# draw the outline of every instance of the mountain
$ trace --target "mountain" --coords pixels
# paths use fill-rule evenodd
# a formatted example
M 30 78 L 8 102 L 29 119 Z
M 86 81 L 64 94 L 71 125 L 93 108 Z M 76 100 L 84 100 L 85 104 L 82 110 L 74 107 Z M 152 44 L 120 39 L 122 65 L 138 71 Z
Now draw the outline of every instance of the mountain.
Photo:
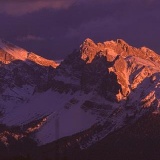
M 51 67 L 55 68 L 59 65 L 57 63 L 51 60 L 48 60 L 31 52 L 29 52 L 23 49 L 8 42 L 1 39 L 0 40 L 0 61 L 5 64 L 11 63 L 13 61 L 17 60 L 28 61 L 32 61 L 40 65 L 45 66 L 53 66 Z
M 123 128 L 139 124 L 139 121 L 149 114 L 151 116 L 159 116 L 160 98 L 159 87 L 160 81 L 160 56 L 153 51 L 145 47 L 137 48 L 131 46 L 121 39 L 114 41 L 108 41 L 101 43 L 95 43 L 90 39 L 86 39 L 77 50 L 73 51 L 59 66 L 53 61 L 41 57 L 33 53 L 30 53 L 12 44 L 1 40 L 0 45 L 1 50 L 0 53 L 1 60 L 0 73 L 0 114 L 0 139 L 2 148 L 7 150 L 9 149 L 13 156 L 22 153 L 29 153 L 39 160 L 65 154 L 69 155 L 74 151 L 77 155 L 94 149 L 100 143 L 113 144 L 108 139 L 109 136 L 117 138 L 116 136 L 118 132 L 128 135 L 129 129 L 128 128 L 122 132 Z

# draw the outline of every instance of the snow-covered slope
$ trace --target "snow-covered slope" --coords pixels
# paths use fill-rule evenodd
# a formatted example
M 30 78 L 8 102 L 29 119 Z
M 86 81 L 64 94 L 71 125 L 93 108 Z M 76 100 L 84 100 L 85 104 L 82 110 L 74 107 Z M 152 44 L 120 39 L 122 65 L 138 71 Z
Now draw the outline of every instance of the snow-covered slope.
M 74 95 L 77 99 L 82 101 L 77 102 L 77 104 L 69 109 L 68 110 L 67 105 L 74 105 L 68 103 L 72 100 L 73 100 L 71 95 L 62 94 L 56 93 L 50 90 L 48 91 L 44 93 L 34 95 L 31 99 L 30 103 L 21 104 L 17 104 L 16 103 L 14 107 L 10 106 L 7 106 L 11 109 L 4 109 L 5 117 L 1 118 L 1 123 L 3 123 L 7 125 L 8 126 L 20 126 L 25 125 L 35 120 L 42 119 L 40 118 L 46 117 L 46 121 L 44 127 L 40 128 L 37 134 L 36 133 L 38 141 L 39 139 L 40 144 L 44 144 L 50 142 L 59 138 L 73 134 L 88 128 L 92 125 L 93 125 L 96 119 L 96 117 L 87 113 L 83 110 L 80 107 L 84 100 L 79 94 Z M 57 138 L 56 136 L 56 124 L 55 126 L 56 121 L 59 121 L 59 130 L 59 134 Z M 89 97 L 87 95 L 86 99 Z
M 1 98 L 0 102 L 1 114 L 0 120 L 1 124 L 6 125 L 6 129 L 15 126 L 20 128 L 18 134 L 28 137 L 32 137 L 40 145 L 49 143 L 61 138 L 74 135 L 79 133 L 79 137 L 75 140 L 81 148 L 85 148 L 100 140 L 112 132 L 127 124 L 135 121 L 148 112 L 153 112 L 153 114 L 159 114 L 160 100 L 160 95 L 159 91 L 160 83 L 160 56 L 153 51 L 145 47 L 139 48 L 132 47 L 122 40 L 113 41 L 109 41 L 102 43 L 95 43 L 90 39 L 86 39 L 80 46 L 80 48 L 72 53 L 55 69 L 46 66 L 51 62 L 31 53 L 27 57 L 30 62 L 16 61 L 2 66 L 1 69 Z M 16 51 L 11 55 L 15 57 Z M 6 135 L 6 141 L 8 145 L 9 143 Z M 84 135 L 89 138 L 84 138 Z

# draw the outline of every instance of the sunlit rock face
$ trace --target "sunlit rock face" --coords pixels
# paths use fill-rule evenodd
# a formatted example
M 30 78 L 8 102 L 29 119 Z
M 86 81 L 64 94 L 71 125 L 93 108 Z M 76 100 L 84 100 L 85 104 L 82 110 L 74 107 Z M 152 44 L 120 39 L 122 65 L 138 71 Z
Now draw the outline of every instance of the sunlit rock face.
M 49 67 L 50 66 L 54 68 L 56 68 L 59 64 L 55 62 L 52 60 L 48 60 L 44 58 L 33 53 L 28 53 L 27 61 L 28 60 L 32 61 L 40 65 Z
M 95 43 L 90 39 L 86 39 L 80 46 L 79 50 L 74 51 L 71 55 L 67 57 L 57 70 L 58 71 L 57 75 L 62 75 L 62 77 L 70 79 L 71 83 L 75 83 L 80 88 L 88 92 L 92 90 L 96 91 L 107 99 L 108 98 L 113 100 L 113 99 L 117 101 L 126 100 L 129 95 L 145 78 L 149 77 L 156 72 L 160 70 L 158 64 L 160 60 L 159 56 L 151 50 L 145 47 L 140 48 L 136 48 L 131 46 L 124 41 L 120 39 L 113 41 L 107 41 L 103 43 Z
M 3 63 L 9 63 L 9 62 L 14 60 L 14 57 L 6 52 L 2 49 L 0 49 L 0 61 Z
M 0 62 L 4 63 L 5 64 L 11 63 L 12 61 L 17 60 L 28 61 L 32 61 L 36 63 L 37 64 L 44 66 L 53 66 L 51 67 L 56 68 L 59 64 L 55 62 L 52 60 L 48 60 L 42 57 L 35 54 L 36 53 L 31 53 L 17 46 L 5 41 L 0 39 Z

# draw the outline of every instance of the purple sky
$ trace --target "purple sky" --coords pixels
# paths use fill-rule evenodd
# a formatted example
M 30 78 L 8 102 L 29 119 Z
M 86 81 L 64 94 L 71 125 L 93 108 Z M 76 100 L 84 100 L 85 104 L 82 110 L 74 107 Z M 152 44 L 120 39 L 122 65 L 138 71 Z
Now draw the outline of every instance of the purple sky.
M 137 47 L 146 46 L 160 53 L 160 0 L 0 0 L 0 37 L 13 43 L 25 48 L 29 51 L 32 51 L 47 58 L 54 59 L 62 59 L 80 45 L 83 40 L 87 38 L 91 38 L 96 42 L 100 42 L 113 39 L 122 38 L 130 44 Z

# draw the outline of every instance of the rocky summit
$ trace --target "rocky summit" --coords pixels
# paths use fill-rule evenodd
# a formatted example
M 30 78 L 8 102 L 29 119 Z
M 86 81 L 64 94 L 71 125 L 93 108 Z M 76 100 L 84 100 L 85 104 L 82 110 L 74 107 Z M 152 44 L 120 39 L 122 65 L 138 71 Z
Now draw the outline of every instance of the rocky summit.
M 140 124 L 155 122 L 154 116 L 159 116 L 160 98 L 160 94 L 159 90 L 160 86 L 160 56 L 153 51 L 145 47 L 137 48 L 130 45 L 121 39 L 114 41 L 108 41 L 101 43 L 96 43 L 92 40 L 88 38 L 81 44 L 79 48 L 71 53 L 67 58 L 62 61 L 60 65 L 51 60 L 48 60 L 14 45 L 2 40 L 0 42 L 0 127 L 0 135 L 1 147 L 4 151 L 0 155 L 5 158 L 10 158 L 21 154 L 25 155 L 30 154 L 35 159 L 44 160 L 47 158 L 57 159 L 55 158 L 63 159 L 62 157 L 68 156 L 72 159 L 83 152 L 84 159 L 88 159 L 85 151 L 95 150 L 96 146 L 104 146 L 103 142 L 109 144 L 113 144 L 107 138 L 117 139 L 117 134 L 121 135 L 125 132 L 125 135 L 130 135 L 129 128 L 135 129 Z M 10 151 L 10 155 L 5 156 L 8 151 Z M 144 121 L 149 118 L 151 121 Z M 152 129 L 147 127 L 147 131 Z M 114 146 L 117 143 L 113 141 Z M 70 155 L 74 152 L 74 156 Z M 112 154 L 106 153 L 111 156 Z

